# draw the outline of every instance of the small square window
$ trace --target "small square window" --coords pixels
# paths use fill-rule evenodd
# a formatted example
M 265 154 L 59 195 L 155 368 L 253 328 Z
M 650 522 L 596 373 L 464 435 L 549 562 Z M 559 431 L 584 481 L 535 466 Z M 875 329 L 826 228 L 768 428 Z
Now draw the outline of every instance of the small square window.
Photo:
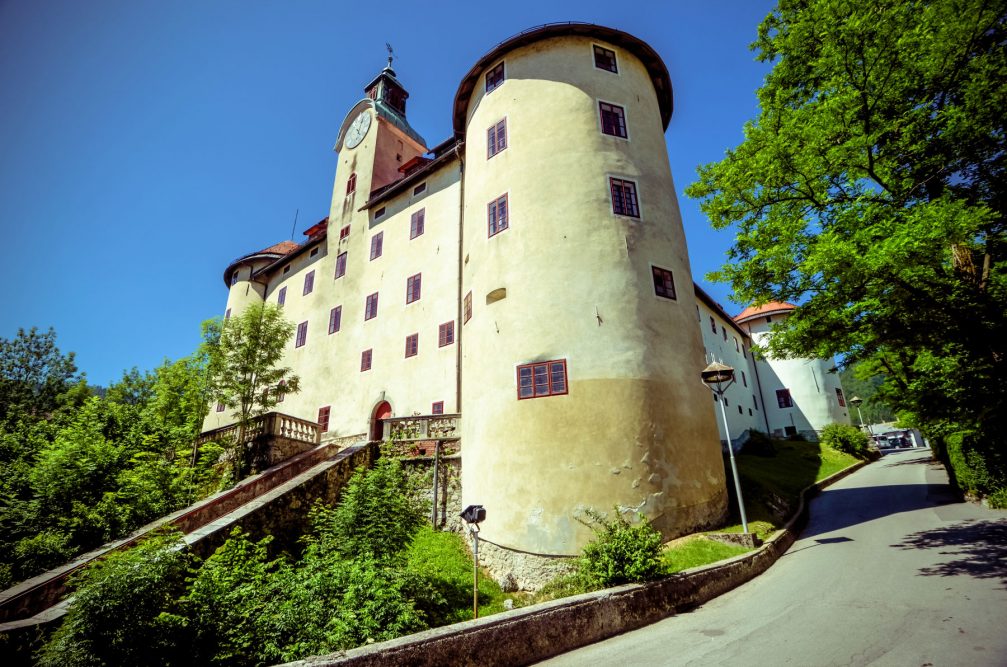
M 503 119 L 488 129 L 487 134 L 487 158 L 490 158 L 502 151 L 507 147 L 507 138 L 506 119 Z
M 315 271 L 313 270 L 308 272 L 305 276 L 303 288 L 302 295 L 307 295 L 311 293 L 313 289 Z
M 487 94 L 499 87 L 505 81 L 505 72 L 504 63 L 502 62 L 487 72 L 485 80 L 485 88 Z
M 623 215 L 636 218 L 640 218 L 639 206 L 638 205 L 636 184 L 632 181 L 614 178 L 610 178 L 610 185 L 612 200 L 613 212 L 618 215 Z
M 776 390 L 776 395 L 778 402 L 778 408 L 789 408 L 793 407 L 793 401 L 789 389 Z
M 405 340 L 405 357 L 407 358 L 418 355 L 418 333 L 413 333 L 415 334 L 408 335 Z
M 468 322 L 472 316 L 472 293 L 470 290 L 465 296 L 463 302 L 463 324 Z
M 370 258 L 372 261 L 382 255 L 383 247 L 383 232 L 379 232 L 371 237 Z
M 602 131 L 604 134 L 623 138 L 628 138 L 625 119 L 625 112 L 623 107 L 616 105 L 599 102 Z
M 348 253 L 344 252 L 337 255 L 336 261 L 335 272 L 334 278 L 337 279 L 345 275 L 346 271 L 347 258 L 347 254 Z
M 330 309 L 330 316 L 329 320 L 328 333 L 331 334 L 338 332 L 341 327 L 341 305 Z
M 444 401 L 437 401 L 432 404 L 431 414 L 436 415 L 440 415 L 444 414 Z
M 306 342 L 308 324 L 307 320 L 298 324 L 295 343 L 295 347 L 298 348 L 304 346 Z
M 350 175 L 347 181 L 346 194 L 348 195 L 355 192 L 357 176 L 355 172 Z
M 427 187 L 425 183 L 421 183 L 423 184 L 418 185 L 414 188 L 412 192 L 413 196 L 419 195 L 425 192 Z
M 339 239 L 341 241 L 349 237 L 350 231 L 350 225 L 346 225 L 340 230 Z
M 366 321 L 376 317 L 378 310 L 378 293 L 374 293 L 367 296 L 365 303 L 365 309 L 364 320 Z
M 594 59 L 596 68 L 615 73 L 619 72 L 618 71 L 616 56 L 615 52 L 611 50 L 594 44 Z
M 672 272 L 659 267 L 653 266 L 652 271 L 655 292 L 657 296 L 673 300 L 677 299 Z
M 382 208 L 377 209 L 374 214 L 374 219 L 376 220 L 384 216 L 386 209 L 385 207 L 380 207 Z
M 330 406 L 327 406 L 319 408 L 317 420 L 320 432 L 327 432 L 329 426 L 330 410 Z
M 309 255 L 310 259 L 318 255 L 319 249 L 317 246 L 310 251 Z
M 363 372 L 371 369 L 372 361 L 372 349 L 368 349 L 363 351 L 361 355 L 361 366 L 360 370 Z
M 282 307 L 285 303 L 287 288 L 283 286 L 279 291 L 277 297 L 277 304 Z
M 491 237 L 508 228 L 508 196 L 504 195 L 489 203 L 488 208 L 488 236 Z
M 407 279 L 406 300 L 407 304 L 417 301 L 421 298 L 421 274 L 417 274 Z
M 444 323 L 439 326 L 439 348 L 453 344 L 454 340 L 454 320 Z
M 565 360 L 554 360 L 545 362 L 522 365 L 517 367 L 518 400 L 554 395 L 567 394 L 567 373 Z
M 415 212 L 411 215 L 410 226 L 410 239 L 414 239 L 424 233 L 425 215 L 425 209 L 421 209 Z

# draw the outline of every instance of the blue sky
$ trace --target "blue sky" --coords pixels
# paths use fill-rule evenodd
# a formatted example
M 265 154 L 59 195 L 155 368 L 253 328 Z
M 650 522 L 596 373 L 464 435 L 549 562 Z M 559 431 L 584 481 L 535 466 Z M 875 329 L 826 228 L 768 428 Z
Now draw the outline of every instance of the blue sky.
M 593 22 L 624 30 L 648 42 L 666 61 L 674 86 L 675 112 L 666 136 L 696 278 L 733 314 L 742 307 L 731 303 L 727 285 L 707 285 L 702 276 L 722 264 L 732 239 L 730 232 L 714 232 L 696 204 L 682 195 L 699 164 L 715 161 L 742 140 L 742 124 L 757 113 L 755 93 L 768 70 L 748 48 L 772 2 L 738 0 L 718 2 L 514 2 L 477 9 L 474 2 L 289 2 L 0 0 L 0 225 L 7 300 L 0 314 L 0 337 L 12 338 L 19 327 L 55 327 L 62 351 L 73 351 L 91 383 L 107 385 L 133 365 L 145 369 L 189 353 L 198 345 L 200 321 L 221 314 L 227 296 L 221 274 L 231 259 L 288 238 L 298 209 L 297 234 L 327 215 L 336 160 L 332 149 L 341 120 L 385 62 L 385 41 L 395 47 L 397 75 L 410 92 L 409 119 L 432 146 L 451 136 L 451 104 L 460 79 L 480 56 L 514 33 L 539 24 L 571 20 Z

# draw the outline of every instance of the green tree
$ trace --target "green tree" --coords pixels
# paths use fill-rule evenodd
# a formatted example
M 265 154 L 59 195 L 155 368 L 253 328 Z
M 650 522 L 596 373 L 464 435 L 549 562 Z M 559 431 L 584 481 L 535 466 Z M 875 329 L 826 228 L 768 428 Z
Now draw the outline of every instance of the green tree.
M 745 126 L 745 139 L 720 162 L 699 168 L 700 180 L 687 189 L 718 229 L 732 228 L 738 233 L 727 264 L 711 277 L 731 282 L 737 299 L 744 302 L 791 301 L 802 305 L 774 335 L 770 346 L 775 356 L 844 356 L 846 363 L 865 361 L 867 375 L 884 374 L 879 396 L 898 411 L 910 411 L 931 433 L 966 428 L 983 430 L 988 446 L 1002 447 L 1007 403 L 1007 276 L 1004 272 L 1007 140 L 1007 29 L 1005 0 L 933 0 L 911 3 L 834 0 L 783 0 L 760 26 L 754 47 L 760 60 L 774 66 L 758 94 L 760 114 Z
M 271 410 L 279 401 L 281 388 L 284 393 L 297 392 L 299 380 L 290 368 L 281 365 L 282 358 L 293 333 L 294 325 L 285 319 L 280 308 L 272 304 L 253 304 L 240 313 L 222 321 L 211 321 L 204 324 L 204 352 L 208 360 L 210 398 L 232 411 L 238 425 L 237 437 L 231 447 L 232 464 L 235 479 L 240 479 L 247 463 L 246 432 L 253 419 Z
M 66 355 L 62 354 L 56 344 L 56 333 L 52 328 L 43 333 L 33 326 L 28 332 L 21 328 L 14 339 L 0 339 L 0 420 L 16 419 L 23 414 L 36 418 L 49 416 L 59 406 L 58 398 L 74 383 L 77 371 L 72 352 Z

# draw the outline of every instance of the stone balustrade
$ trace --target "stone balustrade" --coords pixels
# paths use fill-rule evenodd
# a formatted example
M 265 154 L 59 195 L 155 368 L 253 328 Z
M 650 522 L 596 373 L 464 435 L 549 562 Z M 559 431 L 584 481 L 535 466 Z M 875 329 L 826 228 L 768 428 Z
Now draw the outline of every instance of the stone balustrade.
M 460 414 L 444 414 L 442 415 L 418 415 L 403 417 L 391 417 L 383 420 L 383 439 L 399 442 L 434 440 L 454 440 L 460 438 Z

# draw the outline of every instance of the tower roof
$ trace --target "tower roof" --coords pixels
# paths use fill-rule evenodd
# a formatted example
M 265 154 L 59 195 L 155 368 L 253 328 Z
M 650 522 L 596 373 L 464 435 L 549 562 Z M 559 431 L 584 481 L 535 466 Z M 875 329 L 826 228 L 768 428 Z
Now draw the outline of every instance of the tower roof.
M 297 243 L 289 240 L 285 240 L 258 251 L 244 255 L 231 262 L 225 270 L 224 275 L 225 286 L 230 286 L 230 280 L 232 272 L 241 264 L 247 261 L 258 259 L 263 259 L 274 260 L 282 257 L 292 252 L 301 246 Z
M 781 313 L 789 312 L 796 310 L 796 306 L 792 304 L 784 302 L 770 302 L 760 306 L 750 306 L 734 317 L 734 321 L 740 324 L 760 316 L 768 316 Z

